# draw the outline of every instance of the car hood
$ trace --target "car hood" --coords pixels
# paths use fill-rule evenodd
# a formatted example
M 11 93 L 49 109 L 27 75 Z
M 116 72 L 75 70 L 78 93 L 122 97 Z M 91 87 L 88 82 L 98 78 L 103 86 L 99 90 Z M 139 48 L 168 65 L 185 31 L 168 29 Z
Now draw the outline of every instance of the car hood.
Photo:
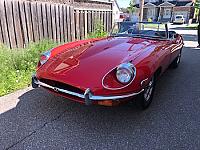
M 125 37 L 110 37 L 108 38 L 102 39 L 98 41 L 92 42 L 91 41 L 75 47 L 70 49 L 65 50 L 58 54 L 52 58 L 44 65 L 39 69 L 37 73 L 40 77 L 44 76 L 50 79 L 55 80 L 69 84 L 83 89 L 90 88 L 102 88 L 102 79 L 106 73 L 120 64 L 124 62 L 128 62 L 129 60 L 133 60 L 140 55 L 145 51 L 149 49 L 155 48 L 158 42 L 158 41 L 137 38 Z

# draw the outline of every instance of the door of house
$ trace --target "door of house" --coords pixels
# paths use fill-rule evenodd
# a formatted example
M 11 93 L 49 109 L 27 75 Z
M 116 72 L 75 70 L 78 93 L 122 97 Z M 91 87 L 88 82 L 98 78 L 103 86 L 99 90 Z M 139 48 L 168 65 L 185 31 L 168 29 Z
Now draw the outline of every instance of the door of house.
M 165 8 L 164 11 L 163 18 L 171 18 L 171 9 L 169 8 Z
M 155 19 L 155 8 L 149 8 L 147 12 L 147 20 L 148 18 Z

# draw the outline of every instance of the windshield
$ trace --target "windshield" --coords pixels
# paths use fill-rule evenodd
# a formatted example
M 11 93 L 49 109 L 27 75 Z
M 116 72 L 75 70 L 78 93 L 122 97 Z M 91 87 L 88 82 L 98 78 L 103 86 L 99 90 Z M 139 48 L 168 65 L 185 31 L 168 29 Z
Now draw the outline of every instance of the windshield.
M 116 23 L 113 28 L 111 34 L 111 36 L 127 36 L 136 37 L 149 38 L 153 38 L 166 39 L 167 37 L 167 32 L 164 24 L 154 23 L 142 23 L 124 22 L 119 22 L 121 23 Z
M 183 18 L 183 16 L 176 16 L 177 19 L 179 19 Z

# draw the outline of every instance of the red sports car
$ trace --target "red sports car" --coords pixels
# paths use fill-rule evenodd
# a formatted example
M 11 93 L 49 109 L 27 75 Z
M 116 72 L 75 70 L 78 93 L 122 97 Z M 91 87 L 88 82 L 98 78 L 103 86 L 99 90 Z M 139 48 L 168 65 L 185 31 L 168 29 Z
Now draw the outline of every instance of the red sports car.
M 96 104 L 108 106 L 112 106 L 128 100 L 136 100 L 140 106 L 144 109 L 148 107 L 152 101 L 156 81 L 161 74 L 167 69 L 169 65 L 175 68 L 179 66 L 183 44 L 182 36 L 173 31 L 169 31 L 167 24 L 159 23 L 147 23 L 143 22 L 139 23 L 127 22 L 122 22 L 115 25 L 108 37 L 102 38 L 83 40 L 69 43 L 52 49 L 41 55 L 37 68 L 36 73 L 32 78 L 32 84 L 33 88 L 42 87 L 56 94 L 63 96 L 67 98 L 87 105 Z

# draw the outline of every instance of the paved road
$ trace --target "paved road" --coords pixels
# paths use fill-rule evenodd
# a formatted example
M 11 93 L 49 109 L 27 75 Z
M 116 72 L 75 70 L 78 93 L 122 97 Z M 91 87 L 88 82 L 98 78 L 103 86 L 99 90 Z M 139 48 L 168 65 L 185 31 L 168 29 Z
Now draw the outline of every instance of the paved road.
M 93 106 L 89 107 L 73 102 L 68 101 L 63 98 L 55 96 L 41 89 L 34 89 L 28 88 L 0 98 L 0 149 L 87 149 L 176 149 L 200 149 L 200 49 L 194 49 L 197 43 L 193 42 L 195 35 L 191 35 L 192 31 L 182 32 L 187 42 L 183 51 L 183 57 L 179 68 L 175 70 L 169 69 L 158 82 L 153 103 L 149 109 L 145 111 L 141 111 L 129 104 L 122 106 L 110 108 L 110 107 Z

